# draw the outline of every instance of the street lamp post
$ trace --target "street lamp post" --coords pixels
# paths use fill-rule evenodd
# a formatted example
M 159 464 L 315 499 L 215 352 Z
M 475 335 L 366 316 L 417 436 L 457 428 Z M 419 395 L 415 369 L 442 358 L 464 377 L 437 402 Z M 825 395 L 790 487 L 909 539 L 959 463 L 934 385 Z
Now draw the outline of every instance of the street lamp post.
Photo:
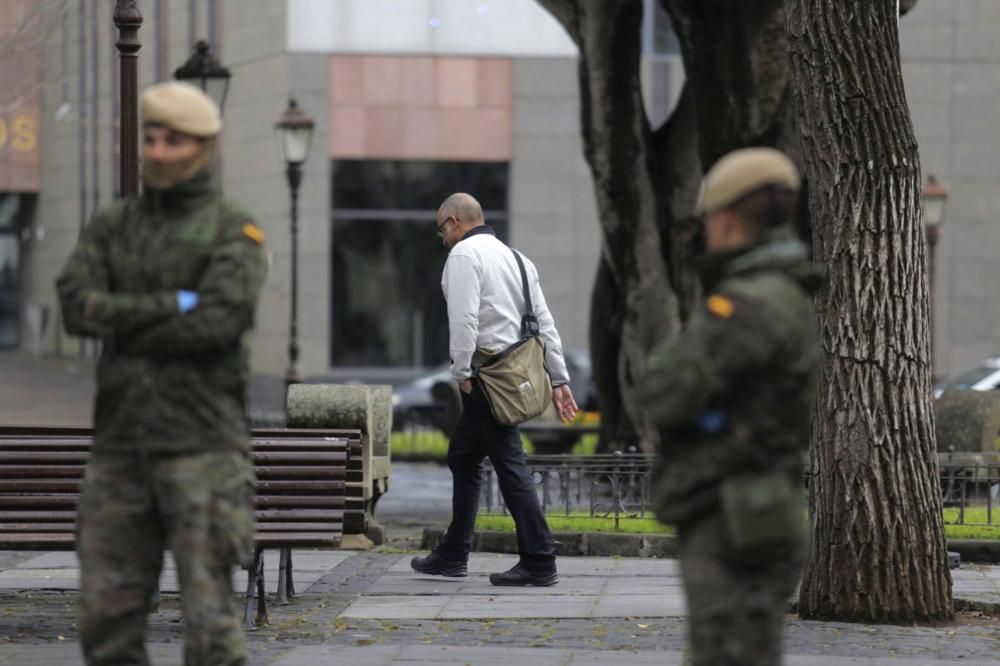
M 298 360 L 299 350 L 297 340 L 297 277 L 298 191 L 302 178 L 302 165 L 309 156 L 314 126 L 313 120 L 299 109 L 296 101 L 292 98 L 287 109 L 275 125 L 283 158 L 286 163 L 286 174 L 291 196 L 290 234 L 291 274 L 291 294 L 290 333 L 288 350 L 289 358 L 285 381 L 287 385 L 299 383 L 304 379 Z
M 138 32 L 143 20 L 142 15 L 137 6 L 137 0 L 117 0 L 113 15 L 113 20 L 120 33 L 116 45 L 119 54 L 120 74 L 120 135 L 119 139 L 120 153 L 119 175 L 121 196 L 126 197 L 137 193 L 139 180 L 138 151 L 138 119 L 137 102 L 138 98 L 137 55 L 142 43 L 138 40 Z
M 231 75 L 230 71 L 211 55 L 211 46 L 204 40 L 199 40 L 191 57 L 180 67 L 175 70 L 174 75 L 175 79 L 188 82 L 202 89 L 219 107 L 221 113 L 224 107 Z
M 935 322 L 934 313 L 934 299 L 936 276 L 936 251 L 939 235 L 939 228 L 944 218 L 944 211 L 948 193 L 934 175 L 929 175 L 922 188 L 921 195 L 922 205 L 922 214 L 925 230 L 928 253 L 929 320 L 930 338 L 930 350 L 932 373 L 934 365 L 934 326 Z

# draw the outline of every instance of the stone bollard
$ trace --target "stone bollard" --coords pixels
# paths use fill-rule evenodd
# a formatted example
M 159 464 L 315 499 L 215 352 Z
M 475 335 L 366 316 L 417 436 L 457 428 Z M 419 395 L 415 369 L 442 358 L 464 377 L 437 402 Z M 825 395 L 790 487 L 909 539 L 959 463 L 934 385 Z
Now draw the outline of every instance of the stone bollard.
M 294 384 L 289 387 L 286 401 L 287 423 L 289 428 L 358 429 L 362 432 L 362 471 L 363 495 L 367 517 L 367 533 L 374 543 L 382 543 L 385 529 L 373 518 L 377 500 L 389 489 L 390 463 L 390 437 L 392 425 L 392 387 L 387 385 L 340 384 Z

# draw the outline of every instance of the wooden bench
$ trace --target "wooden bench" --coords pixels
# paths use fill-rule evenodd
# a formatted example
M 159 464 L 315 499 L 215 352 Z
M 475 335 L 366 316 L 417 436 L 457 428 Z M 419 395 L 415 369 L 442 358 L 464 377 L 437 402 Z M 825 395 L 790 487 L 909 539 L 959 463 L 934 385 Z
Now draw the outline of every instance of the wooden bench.
M 365 520 L 361 462 L 361 436 L 358 430 L 306 430 L 260 429 L 253 431 L 252 457 L 257 478 L 255 554 L 254 563 L 249 571 L 244 622 L 249 629 L 266 620 L 263 550 L 279 549 L 278 600 L 283 601 L 294 595 L 291 548 L 337 548 L 347 527 L 362 533 L 365 528 Z M 93 437 L 90 429 L 0 427 L 0 550 L 72 550 L 75 546 L 75 520 L 80 488 Z M 256 599 L 257 613 L 251 609 Z

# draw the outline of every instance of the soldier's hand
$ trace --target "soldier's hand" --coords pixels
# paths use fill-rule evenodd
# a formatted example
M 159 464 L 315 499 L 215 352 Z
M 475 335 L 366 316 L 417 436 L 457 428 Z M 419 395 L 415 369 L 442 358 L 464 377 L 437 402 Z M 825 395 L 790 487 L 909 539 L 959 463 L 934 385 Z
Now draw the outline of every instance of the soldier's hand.
M 578 408 L 568 383 L 560 386 L 553 388 L 553 403 L 560 420 L 565 423 L 572 421 L 577 412 Z
M 188 291 L 177 291 L 177 297 L 178 309 L 182 314 L 188 312 L 196 306 L 198 302 L 198 295 L 196 292 Z

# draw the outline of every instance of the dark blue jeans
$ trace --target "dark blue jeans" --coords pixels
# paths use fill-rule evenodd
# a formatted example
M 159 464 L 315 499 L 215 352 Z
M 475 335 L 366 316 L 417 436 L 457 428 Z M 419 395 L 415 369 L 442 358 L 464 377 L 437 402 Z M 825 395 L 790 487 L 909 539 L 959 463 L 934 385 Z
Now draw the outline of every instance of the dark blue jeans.
M 462 393 L 463 410 L 449 444 L 448 463 L 453 475 L 452 520 L 436 552 L 443 559 L 466 562 L 470 553 L 483 477 L 483 459 L 488 456 L 492 462 L 506 506 L 515 523 L 521 565 L 533 573 L 544 574 L 555 572 L 555 549 L 553 540 L 538 500 L 517 427 L 501 425 L 494 418 L 479 383 L 474 380 L 471 394 Z

